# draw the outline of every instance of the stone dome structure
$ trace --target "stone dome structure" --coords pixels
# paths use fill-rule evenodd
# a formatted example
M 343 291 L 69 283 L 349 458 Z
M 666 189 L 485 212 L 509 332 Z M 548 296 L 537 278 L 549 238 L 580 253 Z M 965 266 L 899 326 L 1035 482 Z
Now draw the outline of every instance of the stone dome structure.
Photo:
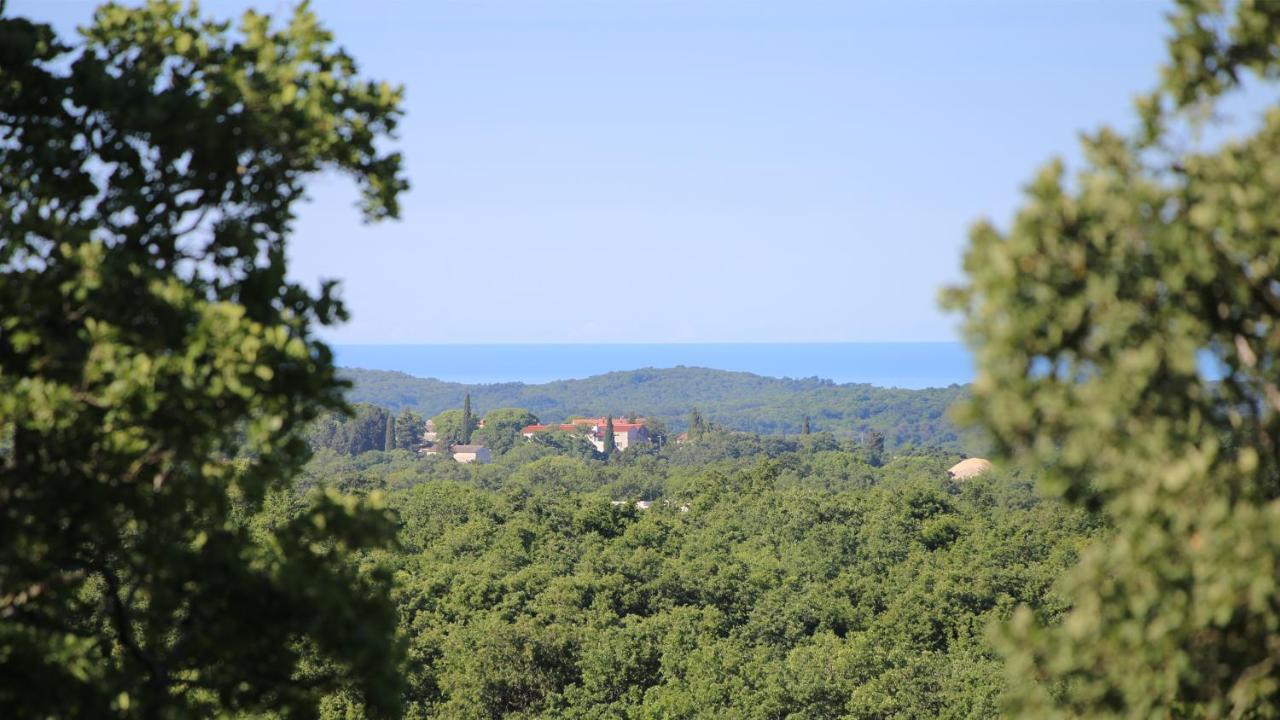
M 966 480 L 977 476 L 993 468 L 992 463 L 985 459 L 981 458 L 968 458 L 951 467 L 947 472 L 949 478 L 955 480 Z

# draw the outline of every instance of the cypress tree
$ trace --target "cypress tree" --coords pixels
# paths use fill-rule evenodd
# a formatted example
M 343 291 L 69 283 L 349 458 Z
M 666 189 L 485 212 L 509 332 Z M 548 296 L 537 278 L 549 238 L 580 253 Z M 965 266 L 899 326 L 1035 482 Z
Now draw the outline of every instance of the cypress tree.
M 470 444 L 471 440 L 473 422 L 472 416 L 470 396 L 467 392 L 464 397 L 461 437 L 461 444 Z
M 809 416 L 805 416 L 803 420 L 802 429 L 802 435 L 809 435 L 811 432 L 810 421 Z
M 614 434 L 614 425 L 611 415 L 606 420 L 603 443 L 603 451 L 607 459 L 610 458 L 616 449 Z
M 704 421 L 699 411 L 694 407 L 690 412 L 688 424 L 688 436 L 691 440 L 699 438 L 702 434 L 704 430 Z
M 396 448 L 396 420 L 394 415 L 388 413 L 386 422 L 383 449 L 389 451 Z

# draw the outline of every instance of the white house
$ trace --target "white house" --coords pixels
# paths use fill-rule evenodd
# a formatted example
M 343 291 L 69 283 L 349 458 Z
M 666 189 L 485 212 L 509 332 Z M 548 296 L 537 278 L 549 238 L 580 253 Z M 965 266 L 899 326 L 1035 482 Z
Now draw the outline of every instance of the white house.
M 473 463 L 485 464 L 491 462 L 491 451 L 486 447 L 482 445 L 453 445 L 451 449 L 454 460 L 460 463 Z

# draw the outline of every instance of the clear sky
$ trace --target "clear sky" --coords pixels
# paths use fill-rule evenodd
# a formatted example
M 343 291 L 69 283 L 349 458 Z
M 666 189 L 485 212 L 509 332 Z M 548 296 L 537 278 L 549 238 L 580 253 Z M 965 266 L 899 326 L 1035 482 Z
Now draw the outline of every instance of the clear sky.
M 936 310 L 937 289 L 957 279 L 968 226 L 983 216 L 1005 223 L 1019 200 L 1020 186 L 1053 154 L 1075 160 L 1077 132 L 1108 123 L 1130 126 L 1132 95 L 1155 84 L 1167 3 L 1108 0 L 1089 2 L 726 0 L 320 0 L 312 6 L 370 76 L 405 85 L 407 97 L 400 142 L 412 185 L 400 222 L 364 227 L 352 207 L 356 194 L 345 180 L 321 177 L 301 215 L 291 250 L 292 274 L 303 280 L 338 277 L 354 318 L 326 336 L 341 343 L 918 341 L 953 339 L 954 319 Z M 9 0 L 9 11 L 48 20 L 67 31 L 88 19 L 93 3 L 80 0 Z M 290 2 L 205 1 L 205 12 L 230 17 L 246 6 L 284 13 Z

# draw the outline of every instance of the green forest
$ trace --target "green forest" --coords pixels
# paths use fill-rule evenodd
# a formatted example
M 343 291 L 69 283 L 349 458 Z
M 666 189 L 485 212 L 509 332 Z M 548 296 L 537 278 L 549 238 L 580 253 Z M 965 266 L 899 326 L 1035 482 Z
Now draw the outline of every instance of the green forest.
M 776 718 L 981 717 L 997 715 L 1008 681 L 988 630 L 1019 606 L 1031 607 L 1047 623 L 1058 620 L 1068 603 L 1052 586 L 1086 544 L 1107 532 L 1098 516 L 1037 496 L 1033 478 L 1014 471 L 995 472 L 961 483 L 946 479 L 954 455 L 922 452 L 871 465 L 865 452 L 813 434 L 782 453 L 726 456 L 721 445 L 699 448 L 697 440 L 667 453 L 625 451 L 608 463 L 528 443 L 485 465 L 463 465 L 445 457 L 419 458 L 403 450 L 344 455 L 323 448 L 307 466 L 293 494 L 273 507 L 301 507 L 308 492 L 379 493 L 398 519 L 398 548 L 380 557 L 398 578 L 394 598 L 406 651 L 406 718 Z M 339 699 L 329 699 L 334 718 L 346 711 Z
M 522 407 L 549 423 L 572 417 L 611 413 L 616 416 L 639 415 L 658 419 L 675 431 L 686 429 L 688 411 L 695 406 L 710 420 L 732 430 L 769 435 L 799 435 L 808 416 L 813 429 L 844 436 L 863 436 L 874 431 L 883 435 L 889 447 L 911 446 L 944 448 L 979 453 L 983 447 L 977 432 L 963 432 L 947 419 L 947 409 L 966 395 L 963 386 L 918 390 L 882 388 L 864 384 L 840 384 L 818 379 L 779 379 L 738 372 L 682 367 L 614 372 L 590 378 L 532 385 L 517 383 L 467 385 L 413 377 L 402 373 L 346 368 L 340 372 L 354 384 L 348 396 L 354 402 L 367 403 L 397 410 L 406 407 L 428 416 L 459 406 L 468 393 L 479 408 Z
M 291 491 L 275 499 L 254 523 L 287 525 L 315 493 L 334 492 L 369 499 L 395 515 L 398 538 L 393 548 L 371 557 L 397 578 L 394 598 L 405 655 L 405 718 L 584 718 L 967 717 L 997 715 L 1008 682 L 989 630 L 1021 605 L 1054 623 L 1068 605 L 1052 586 L 1085 545 L 1107 532 L 1101 517 L 1037 495 L 1034 478 L 1015 469 L 953 482 L 946 471 L 960 456 L 943 448 L 887 449 L 882 435 L 851 439 L 820 431 L 783 438 L 729 430 L 691 410 L 689 440 L 676 443 L 657 421 L 655 440 L 607 456 L 571 432 L 550 432 L 523 439 L 519 429 L 536 418 L 525 408 L 503 408 L 475 416 L 473 438 L 497 450 L 492 464 L 460 464 L 446 454 L 419 456 L 401 429 L 423 430 L 425 420 L 413 412 L 357 403 L 350 414 L 332 413 L 314 421 L 307 435 L 315 453 Z M 349 713 L 348 699 L 337 695 L 321 704 L 332 717 Z M 463 416 L 453 407 L 434 416 L 437 431 Z
M 1179 0 L 1168 8 L 1163 62 L 1125 126 L 1084 133 L 1078 168 L 1052 158 L 1031 175 L 1014 216 L 972 225 L 959 281 L 941 293 L 977 363 L 971 386 L 916 392 L 698 370 L 645 370 L 540 386 L 463 386 L 338 368 L 323 333 L 350 318 L 335 280 L 306 285 L 289 273 L 297 210 L 316 178 L 354 183 L 357 216 L 370 224 L 397 220 L 409 183 L 397 140 L 406 89 L 369 78 L 305 2 L 276 18 L 252 11 L 229 23 L 167 0 L 102 5 L 71 35 L 0 3 L 0 718 L 162 720 L 209 718 L 675 719 L 680 718 L 1275 718 L 1280 712 L 1280 203 L 1280 106 L 1228 127 L 1234 99 L 1280 80 L 1280 4 L 1258 0 Z M 526 421 L 649 413 L 661 442 L 594 446 L 578 432 L 522 436 Z M 418 453 L 430 417 L 446 445 L 491 445 L 492 462 Z M 949 476 L 976 436 L 992 469 L 960 481 Z

